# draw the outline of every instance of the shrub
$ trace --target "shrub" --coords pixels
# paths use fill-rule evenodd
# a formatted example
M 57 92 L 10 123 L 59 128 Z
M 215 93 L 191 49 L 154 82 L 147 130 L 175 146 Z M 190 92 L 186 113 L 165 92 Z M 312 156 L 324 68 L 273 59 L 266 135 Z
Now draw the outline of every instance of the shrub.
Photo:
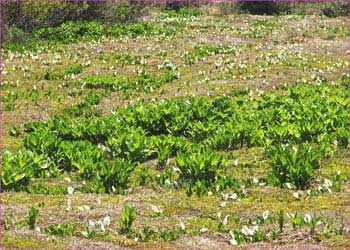
M 237 8 L 237 7 L 236 3 L 224 2 L 220 3 L 219 2 L 219 7 L 220 15 L 228 15 L 236 12 Z
M 281 3 L 262 1 L 258 1 L 250 2 L 240 1 L 237 3 L 237 7 L 238 11 L 251 14 L 258 15 L 271 15 L 285 13 L 290 13 L 291 9 L 290 4 L 288 3 Z
M 176 8 L 180 6 L 178 3 L 177 5 L 173 5 L 175 9 L 171 9 L 161 13 L 160 16 L 161 19 L 170 18 L 188 18 L 200 16 L 202 14 L 204 14 L 200 11 L 195 9 L 186 8 L 184 7 Z
M 27 35 L 20 29 L 14 26 L 12 26 L 4 25 L 3 34 L 3 41 L 9 44 L 12 43 L 22 43 L 26 41 L 27 39 Z
M 145 8 L 147 5 L 140 3 L 112 3 L 104 2 L 106 3 L 96 2 L 91 2 L 87 10 L 84 14 L 84 19 L 93 20 L 97 19 L 106 23 L 125 23 L 133 21 L 140 16 L 145 14 Z
M 64 3 L 56 1 L 51 2 L 42 2 L 4 3 L 4 24 L 22 29 L 27 32 L 30 32 L 42 28 L 53 27 L 58 26 L 67 21 L 89 21 L 96 20 L 108 23 L 123 23 L 135 20 L 139 16 L 145 13 L 143 9 L 148 5 L 135 3 L 106 3 L 98 2 L 99 3 L 90 2 Z
M 346 16 L 350 14 L 350 8 L 349 3 L 343 2 L 333 2 L 335 3 L 330 3 L 325 6 L 322 10 L 322 14 L 328 17 Z
M 177 1 L 173 1 L 169 0 L 171 1 L 167 1 L 165 6 L 165 10 L 172 10 L 178 12 L 179 12 L 184 9 L 192 11 L 189 8 L 198 6 L 198 3 L 184 2 Z
M 4 5 L 4 23 L 10 25 L 14 25 L 18 28 L 22 29 L 27 32 L 33 31 L 40 28 L 60 25 L 61 23 L 72 20 L 81 20 L 81 15 L 89 8 L 89 4 L 81 2 L 79 3 L 44 2 L 24 2 L 22 3 L 8 3 Z

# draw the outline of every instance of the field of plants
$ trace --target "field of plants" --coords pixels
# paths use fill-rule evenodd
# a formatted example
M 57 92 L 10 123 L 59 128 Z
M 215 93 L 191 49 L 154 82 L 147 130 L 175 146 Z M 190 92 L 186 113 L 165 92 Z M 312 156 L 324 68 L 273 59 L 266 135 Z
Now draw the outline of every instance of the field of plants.
M 243 14 L 222 16 L 185 8 L 178 11 L 152 12 L 136 23 L 107 26 L 97 22 L 67 22 L 57 27 L 43 28 L 31 33 L 36 42 L 21 44 L 5 44 L 3 48 L 2 87 L 2 232 L 3 247 L 11 249 L 124 249 L 224 249 L 238 247 L 254 249 L 291 247 L 309 249 L 350 248 L 350 185 L 349 131 L 350 127 L 349 18 L 306 15 L 263 16 Z

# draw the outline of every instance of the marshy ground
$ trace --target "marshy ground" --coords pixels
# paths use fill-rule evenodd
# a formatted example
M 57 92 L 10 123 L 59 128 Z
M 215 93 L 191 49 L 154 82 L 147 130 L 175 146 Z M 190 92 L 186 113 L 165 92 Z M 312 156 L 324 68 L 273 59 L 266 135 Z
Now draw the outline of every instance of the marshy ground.
M 91 91 L 102 97 L 99 103 L 88 108 L 102 115 L 108 115 L 131 104 L 140 103 L 158 103 L 165 99 L 177 99 L 201 96 L 209 99 L 221 96 L 231 96 L 240 91 L 248 91 L 251 98 L 257 98 L 261 95 L 284 94 L 283 86 L 310 82 L 315 85 L 339 83 L 344 73 L 349 73 L 349 18 L 343 17 L 332 18 L 294 15 L 274 16 L 232 15 L 227 16 L 203 15 L 185 18 L 175 17 L 159 18 L 157 12 L 147 18 L 151 24 L 172 30 L 169 34 L 127 35 L 116 38 L 104 37 L 97 40 L 66 44 L 57 43 L 39 46 L 37 50 L 7 51 L 3 52 L 2 91 L 3 128 L 2 143 L 3 148 L 15 152 L 21 148 L 26 134 L 24 125 L 30 121 L 47 120 L 56 115 L 64 114 L 66 108 L 83 102 Z M 293 247 L 320 249 L 350 247 L 350 193 L 349 180 L 342 183 L 339 192 L 318 192 L 309 197 L 304 190 L 299 199 L 293 195 L 294 191 L 261 183 L 246 187 L 246 196 L 240 200 L 224 198 L 221 192 L 201 197 L 194 195 L 187 197 L 185 189 L 169 187 L 153 181 L 143 186 L 137 184 L 140 168 L 146 168 L 153 179 L 164 171 L 156 169 L 157 159 L 152 159 L 141 163 L 131 175 L 131 184 L 125 195 L 85 193 L 78 190 L 83 185 L 75 173 L 66 172 L 54 178 L 33 178 L 31 192 L 7 191 L 2 193 L 3 246 L 7 249 L 122 249 L 126 247 L 133 249 L 220 249 L 231 248 L 229 229 L 241 231 L 243 225 L 254 226 L 254 221 L 266 211 L 270 211 L 269 219 L 258 225 L 265 236 L 264 240 L 256 242 L 245 241 L 238 246 L 253 249 Z M 263 148 L 258 146 L 244 147 L 221 152 L 229 163 L 226 173 L 240 180 L 259 178 L 267 176 L 270 170 Z M 154 89 L 127 89 L 115 90 L 82 86 L 87 76 L 127 77 L 131 79 L 141 69 L 155 76 L 177 73 L 179 77 Z M 136 206 L 137 214 L 132 227 L 133 232 L 142 232 L 147 224 L 155 231 L 177 231 L 183 222 L 186 232 L 167 241 L 165 237 L 145 242 L 134 235 L 130 237 L 120 232 L 118 222 L 125 204 Z M 348 149 L 337 149 L 332 157 L 322 160 L 320 168 L 316 171 L 310 189 L 315 191 L 325 178 L 330 179 L 339 172 L 350 178 Z M 316 226 L 316 233 L 311 237 L 309 227 L 305 224 L 294 230 L 287 213 L 297 213 L 303 217 L 307 214 L 316 214 L 324 217 L 324 221 Z M 85 237 L 83 232 L 88 230 L 89 222 L 101 220 L 107 215 L 111 218 L 103 233 L 97 226 L 95 237 Z M 73 236 L 62 236 L 44 231 L 49 225 L 71 225 L 74 231 Z M 37 230 L 30 229 L 27 224 L 29 210 L 33 207 L 39 208 L 36 224 Z M 278 213 L 282 210 L 286 213 L 283 231 L 279 232 Z M 69 75 L 66 70 L 79 65 L 84 65 L 80 73 Z M 220 227 L 219 211 L 223 218 L 229 215 L 225 228 Z M 334 230 L 327 235 L 324 228 L 334 220 Z M 175 157 L 171 157 L 165 169 L 171 169 L 174 165 Z M 49 69 L 54 73 L 63 76 L 49 78 L 47 73 Z M 67 187 L 72 187 L 78 191 L 67 195 Z M 343 217 L 343 233 L 335 233 L 341 225 Z M 71 210 L 67 210 L 67 199 L 71 199 Z M 161 209 L 160 213 L 155 212 L 151 205 Z M 276 237 L 270 236 L 273 231 L 277 233 Z

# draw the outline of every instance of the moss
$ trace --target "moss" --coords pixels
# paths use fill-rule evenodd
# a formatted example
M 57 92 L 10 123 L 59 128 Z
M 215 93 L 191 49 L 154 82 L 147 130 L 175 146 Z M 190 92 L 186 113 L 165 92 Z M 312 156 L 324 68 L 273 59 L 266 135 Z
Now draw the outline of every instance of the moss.
M 52 249 L 63 249 L 67 245 L 61 242 L 50 241 L 46 241 L 39 239 L 30 239 L 26 237 L 18 237 L 18 235 L 10 235 L 4 234 L 4 237 L 2 241 L 2 245 L 4 249 L 39 249 L 43 248 Z

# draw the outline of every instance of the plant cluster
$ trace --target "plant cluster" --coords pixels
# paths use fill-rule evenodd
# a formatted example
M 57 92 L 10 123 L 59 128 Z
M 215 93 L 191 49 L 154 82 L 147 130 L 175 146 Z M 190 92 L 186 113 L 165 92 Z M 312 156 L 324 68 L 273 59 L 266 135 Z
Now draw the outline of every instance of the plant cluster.
M 170 73 L 163 75 L 159 76 L 155 76 L 145 72 L 141 74 L 131 78 L 120 77 L 98 76 L 87 76 L 82 79 L 83 85 L 89 88 L 99 88 L 113 90 L 111 91 L 127 90 L 129 89 L 137 91 L 142 91 L 148 93 L 152 92 L 160 87 L 165 84 L 173 81 L 178 78 L 178 74 Z
M 29 133 L 24 140 L 25 149 L 13 154 L 5 151 L 3 155 L 3 181 L 5 190 L 26 186 L 32 177 L 44 177 L 57 175 L 62 171 L 77 171 L 81 178 L 90 182 L 87 189 L 96 192 L 110 192 L 113 188 L 120 194 L 128 187 L 128 177 L 134 168 L 128 162 L 133 164 L 157 157 L 159 168 L 164 168 L 171 156 L 177 155 L 175 162 L 179 170 L 178 177 L 183 186 L 187 186 L 188 193 L 207 194 L 215 183 L 225 187 L 230 186 L 224 178 L 218 172 L 226 165 L 221 157 L 212 150 L 228 150 L 241 147 L 264 146 L 271 163 L 271 174 L 270 183 L 280 186 L 287 182 L 301 189 L 307 188 L 312 179 L 314 170 L 318 168 L 320 160 L 331 155 L 336 141 L 337 148 L 345 148 L 348 143 L 347 121 L 348 117 L 347 109 L 349 105 L 346 94 L 340 86 L 307 86 L 308 92 L 304 87 L 298 86 L 290 87 L 286 95 L 264 95 L 256 100 L 245 100 L 236 96 L 232 99 L 228 98 L 219 98 L 211 99 L 200 97 L 183 100 L 171 100 L 163 101 L 158 104 L 147 104 L 143 103 L 132 105 L 125 109 L 119 109 L 112 115 L 100 117 L 71 119 L 62 117 L 54 117 L 46 122 L 36 122 L 27 124 L 26 128 Z M 86 101 L 89 105 L 99 102 L 99 97 L 90 95 Z M 94 172 L 99 172 L 103 176 L 97 176 Z M 120 178 L 120 182 L 113 179 Z

